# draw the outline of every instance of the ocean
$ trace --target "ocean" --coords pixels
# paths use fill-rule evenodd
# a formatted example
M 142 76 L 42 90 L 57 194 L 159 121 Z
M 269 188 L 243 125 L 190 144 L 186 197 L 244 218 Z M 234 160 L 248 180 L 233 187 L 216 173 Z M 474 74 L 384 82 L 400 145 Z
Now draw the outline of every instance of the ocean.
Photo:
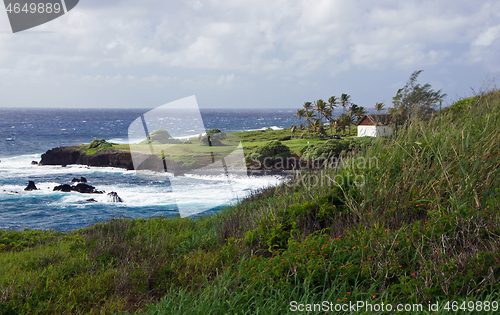
M 185 175 L 178 178 L 174 189 L 167 178 L 147 179 L 140 177 L 133 171 L 108 167 L 89 167 L 80 165 L 56 166 L 35 166 L 32 161 L 40 161 L 41 154 L 56 147 L 88 143 L 95 139 L 103 139 L 116 143 L 128 143 L 128 128 L 132 122 L 146 113 L 149 109 L 70 109 L 0 108 L 0 229 L 49 229 L 68 231 L 86 227 L 96 223 L 119 217 L 133 218 L 168 217 L 179 215 L 179 203 L 185 209 L 190 209 L 193 217 L 212 214 L 224 207 L 246 197 L 254 190 L 279 184 L 281 178 L 276 176 L 265 176 L 233 178 L 229 190 L 224 178 L 217 177 Z M 206 130 L 217 128 L 224 132 L 230 132 L 250 130 L 287 128 L 298 123 L 294 109 L 201 109 L 201 116 Z M 116 192 L 124 202 L 113 203 L 106 194 L 94 195 L 53 191 L 54 186 L 71 183 L 72 179 L 85 177 L 89 184 L 106 193 Z M 35 181 L 38 191 L 23 191 L 29 181 Z M 186 137 L 190 135 L 189 128 L 184 128 Z M 96 202 L 89 202 L 92 197 Z

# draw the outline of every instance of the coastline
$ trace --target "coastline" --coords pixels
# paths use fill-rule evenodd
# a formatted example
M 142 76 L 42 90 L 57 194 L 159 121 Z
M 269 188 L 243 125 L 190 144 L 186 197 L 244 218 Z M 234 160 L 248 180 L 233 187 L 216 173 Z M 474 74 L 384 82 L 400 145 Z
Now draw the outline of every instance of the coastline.
M 100 150 L 92 154 L 86 154 L 84 150 L 86 145 L 72 145 L 74 146 L 59 147 L 51 149 L 41 155 L 41 159 L 38 163 L 39 166 L 55 166 L 59 165 L 63 167 L 70 165 L 81 165 L 93 167 L 111 167 L 120 168 L 128 170 L 135 170 L 131 153 L 112 148 Z M 139 170 L 150 170 L 155 171 L 163 169 L 164 163 L 172 164 L 176 164 L 176 171 L 173 175 L 184 175 L 189 171 L 193 171 L 198 175 L 215 175 L 208 170 L 204 172 L 197 171 L 197 169 L 206 166 L 203 164 L 195 164 L 185 168 L 181 163 L 154 155 L 136 153 L 138 157 L 145 161 L 140 166 Z M 244 175 L 251 176 L 283 176 L 295 173 L 297 170 L 279 169 L 268 168 L 266 169 L 256 169 L 248 166 Z

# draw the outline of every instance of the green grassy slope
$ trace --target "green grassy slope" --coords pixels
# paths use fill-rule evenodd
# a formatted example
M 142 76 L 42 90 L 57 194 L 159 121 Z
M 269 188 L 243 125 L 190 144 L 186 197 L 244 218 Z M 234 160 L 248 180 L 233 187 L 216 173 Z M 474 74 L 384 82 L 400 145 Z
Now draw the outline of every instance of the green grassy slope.
M 149 314 L 285 314 L 290 312 L 290 302 L 307 303 L 344 303 L 362 301 L 373 303 L 421 303 L 428 314 L 428 303 L 451 301 L 475 301 L 473 312 L 466 303 L 462 313 L 474 314 L 479 304 L 489 314 L 495 314 L 494 308 L 499 299 L 500 259 L 500 146 L 500 93 L 496 91 L 461 101 L 424 123 L 414 123 L 391 139 L 381 139 L 356 154 L 350 153 L 341 169 L 318 172 L 302 172 L 286 184 L 259 192 L 250 198 L 213 216 L 196 220 L 180 219 L 115 220 L 69 233 L 32 231 L 16 232 L 0 231 L 0 314 L 26 313 L 105 314 L 127 310 L 131 312 L 142 311 Z M 441 309 L 434 314 L 449 313 Z

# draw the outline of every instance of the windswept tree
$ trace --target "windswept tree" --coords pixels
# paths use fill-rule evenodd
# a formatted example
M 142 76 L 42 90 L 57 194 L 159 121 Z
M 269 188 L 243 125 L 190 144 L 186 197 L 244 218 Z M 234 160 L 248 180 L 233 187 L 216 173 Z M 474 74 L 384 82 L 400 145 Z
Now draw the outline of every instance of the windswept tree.
M 352 104 L 349 108 L 349 112 L 351 116 L 352 117 L 356 119 L 356 123 L 357 121 L 358 123 L 362 116 L 366 114 L 366 111 L 364 107 L 363 106 L 359 106 L 356 104 Z
M 337 124 L 341 127 L 343 131 L 343 135 L 345 136 L 346 134 L 345 130 L 347 126 L 349 129 L 349 135 L 350 133 L 350 125 L 352 124 L 353 120 L 351 115 L 349 114 L 342 114 L 337 120 Z
M 308 132 L 309 134 L 309 129 L 311 129 L 311 122 L 316 116 L 313 110 L 310 110 L 306 112 L 305 118 L 308 125 Z
M 291 139 L 292 137 L 293 139 L 293 134 L 297 131 L 298 127 L 296 125 L 292 125 L 290 128 Z
M 346 117 L 345 117 L 349 132 L 349 136 L 351 136 L 351 128 L 352 124 L 356 123 L 355 122 L 355 116 L 350 114 L 347 114 Z
M 305 113 L 306 113 L 312 109 L 312 103 L 310 102 L 305 102 L 303 106 L 304 107 Z M 305 118 L 305 115 L 304 116 Z
M 399 89 L 395 97 L 393 97 L 393 106 L 389 111 L 397 125 L 402 125 L 413 119 L 420 120 L 427 120 L 435 110 L 436 106 L 447 95 L 440 92 L 442 90 L 434 91 L 429 83 L 422 85 L 416 83 L 418 76 L 423 70 L 419 70 L 412 73 L 407 83 L 403 88 Z
M 301 119 L 305 116 L 305 109 L 298 109 L 295 116 L 298 118 L 299 118 L 299 123 L 301 123 Z
M 330 131 L 332 134 L 332 125 L 331 123 L 333 115 L 333 112 L 331 108 L 326 108 L 324 112 L 324 116 L 325 120 L 329 122 L 330 127 Z
M 334 111 L 334 108 L 338 106 L 338 98 L 335 96 L 331 96 L 328 100 L 328 104 L 330 109 L 333 111 Z
M 318 117 L 321 123 L 323 121 L 324 113 L 324 112 L 327 108 L 327 104 L 325 103 L 323 99 L 320 99 L 315 102 L 314 106 L 318 114 Z
M 343 129 L 343 127 L 342 122 L 340 116 L 339 118 L 333 119 L 332 119 L 331 123 L 335 129 L 336 134 L 337 133 L 340 133 Z
M 375 109 L 377 112 L 378 113 L 379 113 L 384 109 L 385 105 L 384 103 L 378 102 L 375 105 Z
M 341 96 L 340 100 L 340 104 L 343 108 L 343 110 L 344 114 L 346 110 L 349 106 L 351 102 L 351 100 L 350 102 L 351 96 L 347 94 L 343 93 Z
M 348 110 L 349 110 L 349 114 L 352 116 L 355 116 L 358 110 L 359 110 L 359 106 L 356 104 L 351 104 L 351 105 Z

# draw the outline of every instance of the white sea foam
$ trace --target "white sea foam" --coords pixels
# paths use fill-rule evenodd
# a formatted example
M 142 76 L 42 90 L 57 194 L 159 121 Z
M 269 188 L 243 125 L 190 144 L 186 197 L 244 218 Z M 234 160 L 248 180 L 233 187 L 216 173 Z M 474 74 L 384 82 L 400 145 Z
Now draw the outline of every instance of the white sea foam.
M 107 167 L 89 167 L 81 165 L 55 166 L 44 166 L 32 165 L 31 161 L 40 161 L 40 154 L 33 154 L 2 159 L 0 166 L 0 200 L 18 200 L 23 203 L 24 198 L 43 198 L 48 201 L 47 206 L 55 216 L 58 208 L 65 209 L 72 206 L 76 209 L 91 209 L 95 205 L 106 205 L 117 211 L 129 211 L 131 216 L 136 217 L 149 208 L 170 211 L 178 207 L 183 210 L 183 216 L 194 215 L 216 207 L 231 204 L 246 197 L 254 190 L 279 184 L 281 178 L 274 176 L 264 176 L 252 177 L 231 175 L 227 177 L 223 175 L 217 176 L 196 175 L 190 174 L 174 177 L 161 174 L 149 181 L 140 180 L 135 171 L 129 171 L 124 169 Z M 76 192 L 67 192 L 53 191 L 54 187 L 63 184 L 70 184 L 73 177 L 86 177 L 89 184 L 105 194 L 83 194 Z M 122 203 L 111 203 L 107 194 L 115 191 L 123 201 Z M 29 180 L 34 180 L 38 190 L 34 191 L 23 191 Z M 88 201 L 93 198 L 97 203 Z M 169 185 L 167 179 L 171 182 L 173 186 Z
M 263 127 L 258 129 L 254 129 L 242 130 L 243 131 L 260 131 L 269 129 L 276 130 L 283 130 L 284 128 L 279 127 L 275 126 L 271 126 L 269 127 Z

